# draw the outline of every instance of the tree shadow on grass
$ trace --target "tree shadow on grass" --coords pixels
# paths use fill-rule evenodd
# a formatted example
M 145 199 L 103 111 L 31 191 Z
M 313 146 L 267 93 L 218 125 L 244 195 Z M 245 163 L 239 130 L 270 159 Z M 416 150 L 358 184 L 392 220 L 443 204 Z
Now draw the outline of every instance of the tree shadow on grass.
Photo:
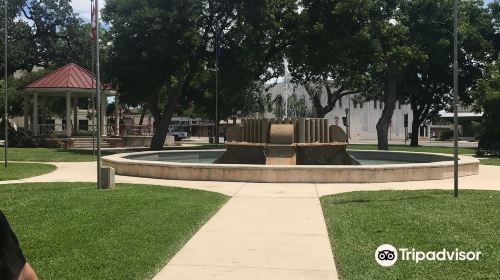
M 387 202 L 406 201 L 417 200 L 426 199 L 437 198 L 434 196 L 426 195 L 422 195 L 420 196 L 404 197 L 400 197 L 389 199 L 375 199 L 377 198 L 371 199 L 356 199 L 344 200 L 336 201 L 329 203 L 332 205 L 355 204 L 365 204 L 370 203 Z
M 59 149 L 55 151 L 58 153 L 72 154 L 79 155 L 83 155 L 94 156 L 94 154 L 92 150 L 75 150 L 63 149 Z M 104 155 L 108 155 L 115 154 L 115 152 L 105 151 L 101 151 L 101 154 Z

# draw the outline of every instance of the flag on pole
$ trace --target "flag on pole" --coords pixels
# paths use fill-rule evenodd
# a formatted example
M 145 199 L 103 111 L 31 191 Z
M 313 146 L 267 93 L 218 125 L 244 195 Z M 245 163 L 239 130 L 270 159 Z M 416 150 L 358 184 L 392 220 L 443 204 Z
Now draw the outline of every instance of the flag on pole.
M 94 41 L 96 38 L 96 29 L 97 25 L 96 12 L 96 8 L 94 2 L 95 1 L 91 1 L 91 27 L 90 36 Z

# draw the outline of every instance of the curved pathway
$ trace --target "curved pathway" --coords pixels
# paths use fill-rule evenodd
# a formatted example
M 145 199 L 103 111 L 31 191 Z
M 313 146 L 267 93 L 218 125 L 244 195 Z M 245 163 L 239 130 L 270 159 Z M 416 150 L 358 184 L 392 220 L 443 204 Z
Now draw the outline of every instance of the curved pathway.
M 381 190 L 453 189 L 453 179 L 427 181 L 363 184 L 279 184 L 224 182 L 176 181 L 122 176 L 116 176 L 117 183 L 149 184 L 197 189 L 218 192 L 232 197 L 226 205 L 204 225 L 153 279 L 287 279 L 293 280 L 310 279 L 338 279 L 337 274 L 320 203 L 319 197 L 326 195 L 352 191 Z M 22 180 L 0 182 L 2 184 L 37 182 L 95 182 L 95 163 L 49 163 L 57 166 L 57 170 L 49 174 Z M 479 175 L 460 178 L 460 189 L 479 189 L 500 190 L 500 182 L 498 178 L 500 167 L 481 165 Z

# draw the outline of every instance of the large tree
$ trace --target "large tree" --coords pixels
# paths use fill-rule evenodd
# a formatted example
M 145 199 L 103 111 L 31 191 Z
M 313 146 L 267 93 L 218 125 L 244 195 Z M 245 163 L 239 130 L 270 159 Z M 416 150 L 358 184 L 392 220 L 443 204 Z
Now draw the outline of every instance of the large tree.
M 7 18 L 8 30 L 8 43 L 9 47 L 8 58 L 9 61 L 7 70 L 9 75 L 20 69 L 32 69 L 34 58 L 36 54 L 36 48 L 32 41 L 29 40 L 31 35 L 29 26 L 27 22 L 18 19 L 21 9 L 25 5 L 25 0 L 17 0 L 15 1 L 9 1 Z M 2 12 L 0 15 L 0 21 L 2 22 L 0 30 L 1 34 L 4 34 L 4 25 L 5 17 L 3 12 L 4 10 L 6 1 L 3 1 L 0 5 Z M 4 60 L 4 45 L 3 42 L 0 46 L 0 52 L 3 54 L 0 56 L 1 68 L 1 73 L 3 73 L 5 65 Z
M 370 20 L 369 13 L 371 1 L 313 0 L 302 0 L 300 4 L 300 11 L 296 17 L 297 24 L 295 29 L 289 31 L 290 46 L 287 51 L 287 57 L 290 62 L 290 70 L 294 82 L 303 85 L 308 94 L 317 117 L 323 117 L 333 109 L 337 101 L 344 96 L 360 92 L 365 89 L 366 70 L 370 60 L 370 52 L 366 47 L 369 43 L 369 32 Z
M 419 135 L 418 131 L 423 122 L 428 119 L 430 115 L 437 114 L 440 110 L 450 109 L 451 95 L 453 88 L 453 21 L 452 4 L 450 0 L 418 0 L 405 2 L 402 8 L 402 24 L 408 27 L 408 34 L 410 41 L 425 57 L 418 63 L 414 63 L 410 65 L 404 85 L 407 89 L 408 97 L 413 113 L 411 145 L 417 147 Z M 484 7 L 482 1 L 467 1 L 460 2 L 459 25 L 459 93 L 461 100 L 464 104 L 471 104 L 473 100 L 470 94 L 470 89 L 474 87 L 475 82 L 482 74 L 484 66 L 496 56 L 496 51 L 493 46 L 495 35 L 491 13 Z
M 83 25 L 82 21 L 74 11 L 71 6 L 71 0 L 31 0 L 25 2 L 21 9 L 22 16 L 29 20 L 25 22 L 30 26 L 30 33 L 29 40 L 35 45 L 36 49 L 33 65 L 47 68 L 60 66 L 72 62 L 80 64 L 84 66 L 89 66 L 90 62 L 90 53 L 88 41 L 89 35 L 89 30 Z
M 500 142 L 500 110 L 497 109 L 500 107 L 500 57 L 494 62 L 486 67 L 483 78 L 478 80 L 474 88 L 473 92 L 476 102 L 474 108 L 476 112 L 483 111 L 484 113 L 480 131 L 480 140 L 484 146 L 489 146 L 494 143 Z
M 72 62 L 90 68 L 90 52 L 87 27 L 73 10 L 69 0 L 18 0 L 9 2 L 8 16 L 9 26 L 9 60 L 8 69 L 9 75 L 18 70 L 24 70 L 31 71 L 34 66 L 53 68 Z M 3 54 L 3 45 L 1 44 L 0 50 Z M 3 68 L 3 55 L 0 59 Z M 0 17 L 3 22 L 3 12 Z M 3 35 L 3 23 L 1 30 Z
M 207 47 L 206 43 L 213 34 L 209 29 L 202 29 L 203 7 L 201 2 L 193 0 L 183 1 L 133 1 L 113 0 L 107 2 L 104 12 L 104 19 L 112 25 L 110 32 L 113 41 L 109 59 L 108 68 L 116 83 L 125 101 L 129 104 L 146 104 L 154 116 L 156 125 L 156 130 L 152 140 L 151 149 L 161 149 L 172 117 L 181 97 L 185 94 L 200 75 L 200 69 L 206 68 Z
M 378 100 L 384 103 L 383 109 L 380 117 L 376 125 L 378 145 L 378 149 L 383 150 L 388 150 L 388 134 L 397 100 L 402 99 L 405 93 L 405 89 L 404 84 L 409 65 L 418 63 L 424 59 L 424 54 L 414 47 L 411 43 L 408 36 L 408 28 L 401 23 L 402 19 L 401 8 L 402 1 L 395 0 L 387 1 L 379 1 L 375 0 L 370 10 L 370 26 L 369 30 L 370 44 L 367 46 L 373 53 L 370 59 L 370 65 L 367 71 L 370 77 L 368 81 L 368 89 L 365 93 L 365 99 Z
M 22 99 L 16 94 L 18 89 L 34 79 L 48 72 L 44 71 L 30 73 L 34 66 L 42 67 L 50 70 L 71 62 L 90 68 L 90 41 L 88 33 L 89 27 L 83 23 L 76 13 L 74 13 L 69 0 L 35 0 L 31 1 L 23 0 L 8 1 L 8 53 L 9 105 L 9 115 L 23 115 Z M 25 70 L 26 74 L 19 79 L 14 79 L 13 74 L 19 70 Z M 65 106 L 56 101 L 47 105 L 52 109 Z M 1 70 L 2 74 L 5 66 L 4 56 L 0 54 Z M 2 11 L 0 18 L 2 25 L 0 32 L 4 32 L 4 15 Z M 4 52 L 3 42 L 0 46 L 0 53 Z M 3 12 L 5 0 L 0 6 Z M 0 97 L 5 93 L 1 90 Z M 54 112 L 58 110 L 49 110 Z
M 288 11 L 294 12 L 295 2 L 291 0 L 273 1 L 212 1 L 202 0 L 180 1 L 146 1 L 136 2 L 120 0 L 109 0 L 106 5 L 104 18 L 111 24 L 112 49 L 107 67 L 115 78 L 115 81 L 128 104 L 146 104 L 155 117 L 156 127 L 150 149 L 161 149 L 172 117 L 180 102 L 192 106 L 194 101 L 207 112 L 213 112 L 214 82 L 214 51 L 217 39 L 221 43 L 220 76 L 221 80 L 220 97 L 222 115 L 230 115 L 232 105 L 242 104 L 242 96 L 256 81 L 265 77 L 270 63 L 283 57 L 279 53 L 285 48 L 279 36 L 287 30 L 278 24 L 286 19 L 283 15 Z

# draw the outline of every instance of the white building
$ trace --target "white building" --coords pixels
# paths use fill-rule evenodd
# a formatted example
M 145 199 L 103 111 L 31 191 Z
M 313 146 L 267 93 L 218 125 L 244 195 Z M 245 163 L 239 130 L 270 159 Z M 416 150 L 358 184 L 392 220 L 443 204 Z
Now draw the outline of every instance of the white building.
M 381 115 L 384 106 L 383 102 L 377 101 L 370 101 L 363 104 L 356 104 L 352 102 L 354 96 L 343 96 L 337 103 L 334 109 L 325 116 L 329 120 L 330 124 L 336 124 L 346 129 L 341 118 L 346 116 L 346 109 L 349 109 L 350 114 L 350 134 L 351 140 L 372 140 L 377 139 L 376 125 Z M 404 118 L 405 114 L 408 114 L 408 133 L 411 133 L 412 111 L 410 105 L 397 103 L 394 112 L 390 129 L 389 136 L 389 140 L 404 140 L 405 135 Z M 289 90 L 289 94 L 295 93 L 299 99 L 303 97 L 309 110 L 312 110 L 313 107 L 308 95 L 303 86 L 294 85 L 293 90 Z M 276 96 L 281 94 L 285 101 L 285 83 L 279 83 L 267 91 L 272 94 L 273 101 Z M 326 91 L 322 96 L 322 104 L 325 105 L 327 100 Z M 266 118 L 274 117 L 272 113 L 266 113 Z

